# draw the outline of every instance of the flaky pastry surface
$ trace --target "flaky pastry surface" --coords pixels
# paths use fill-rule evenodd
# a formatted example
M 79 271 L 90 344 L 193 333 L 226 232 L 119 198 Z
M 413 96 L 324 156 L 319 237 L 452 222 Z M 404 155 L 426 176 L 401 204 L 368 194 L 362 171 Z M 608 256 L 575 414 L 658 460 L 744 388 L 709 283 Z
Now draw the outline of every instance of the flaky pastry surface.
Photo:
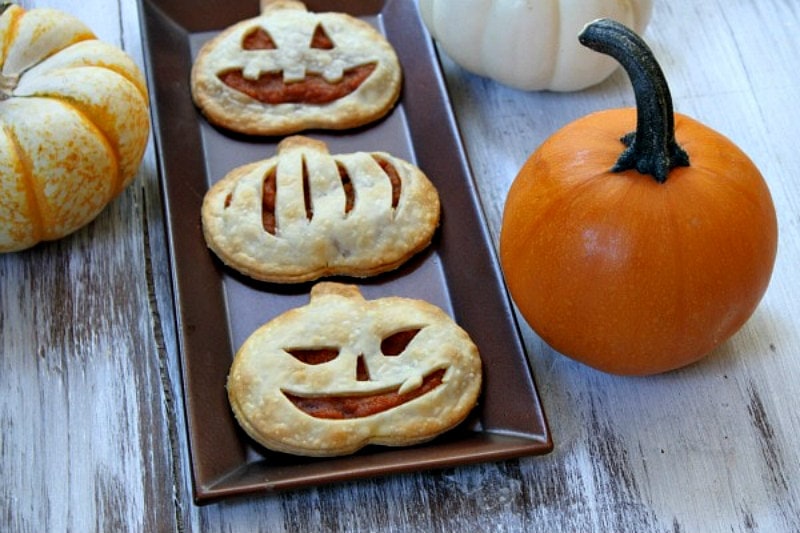
M 292 136 L 280 142 L 276 156 L 234 169 L 209 189 L 204 198 L 202 209 L 203 232 L 208 246 L 229 266 L 255 279 L 279 283 L 296 283 L 333 275 L 367 277 L 396 268 L 430 244 L 439 221 L 440 207 L 438 192 L 425 174 L 414 165 L 385 152 L 359 152 L 332 156 L 323 142 L 302 136 Z M 271 213 L 265 201 L 265 183 L 270 175 L 274 180 L 274 208 Z M 265 216 L 274 218 L 274 228 L 265 227 Z M 387 171 L 395 175 L 394 184 Z
M 193 64 L 190 83 L 193 100 L 210 122 L 224 128 L 251 135 L 287 135 L 309 129 L 350 129 L 379 119 L 392 109 L 401 92 L 402 70 L 394 49 L 388 41 L 368 23 L 347 14 L 334 12 L 320 13 L 309 12 L 300 1 L 278 1 L 267 4 L 260 16 L 234 24 L 206 43 L 200 50 Z M 300 101 L 265 103 L 229 86 L 220 79 L 220 75 L 232 71 L 242 71 L 245 80 L 254 81 L 264 74 L 277 73 L 288 84 L 298 84 L 311 75 L 320 77 L 330 84 L 340 83 L 350 69 L 369 64 L 374 70 L 354 91 L 333 101 L 319 104 Z M 263 30 L 274 42 L 276 49 L 257 50 L 243 50 L 244 40 L 256 30 Z M 319 27 L 333 43 L 330 49 L 313 48 L 309 45 Z
M 270 449 L 306 456 L 332 456 L 352 453 L 368 444 L 403 446 L 426 441 L 452 428 L 465 419 L 477 402 L 481 388 L 482 370 L 478 350 L 467 333 L 439 308 L 421 300 L 391 296 L 366 301 L 356 286 L 322 281 L 313 287 L 309 303 L 280 315 L 254 332 L 237 352 L 228 377 L 227 388 L 231 406 L 238 422 L 253 439 Z M 434 371 L 441 375 L 441 382 L 431 389 L 397 405 L 372 414 L 337 419 L 323 418 L 309 414 L 290 401 L 290 397 L 312 398 L 321 401 L 334 397 L 364 398 L 366 402 L 377 393 L 390 394 L 394 391 L 410 397 Z M 400 353 L 383 353 L 382 340 L 406 328 L 418 331 Z M 336 351 L 336 357 L 325 362 L 309 365 L 291 354 L 314 349 Z M 358 376 L 359 357 L 368 377 Z

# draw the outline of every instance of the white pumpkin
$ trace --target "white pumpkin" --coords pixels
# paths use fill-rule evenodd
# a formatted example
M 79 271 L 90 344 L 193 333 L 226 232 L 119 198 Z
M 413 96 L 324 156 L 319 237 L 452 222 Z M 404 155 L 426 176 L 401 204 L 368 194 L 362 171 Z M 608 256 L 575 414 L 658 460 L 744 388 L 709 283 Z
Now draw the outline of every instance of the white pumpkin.
M 149 136 L 150 121 L 147 90 L 143 75 L 130 57 L 117 47 L 100 41 L 80 20 L 64 12 L 45 8 L 26 10 L 17 5 L 0 5 L 0 163 L 0 252 L 16 251 L 31 247 L 41 241 L 61 238 L 93 220 L 105 206 L 125 188 L 137 173 Z
M 641 34 L 650 20 L 653 0 L 419 0 L 420 13 L 426 26 L 441 48 L 452 60 L 470 72 L 491 78 L 508 86 L 525 90 L 578 91 L 603 81 L 619 66 L 613 59 L 584 48 L 578 41 L 577 36 L 586 23 L 601 17 L 613 18 Z

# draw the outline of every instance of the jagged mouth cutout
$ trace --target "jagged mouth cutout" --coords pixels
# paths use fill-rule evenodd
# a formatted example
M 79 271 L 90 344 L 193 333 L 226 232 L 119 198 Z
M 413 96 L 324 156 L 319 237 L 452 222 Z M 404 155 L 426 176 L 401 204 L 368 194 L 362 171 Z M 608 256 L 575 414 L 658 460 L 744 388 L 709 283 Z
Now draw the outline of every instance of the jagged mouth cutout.
M 314 418 L 340 420 L 366 417 L 393 409 L 410 402 L 434 390 L 442 384 L 447 368 L 437 368 L 426 374 L 419 385 L 411 390 L 403 391 L 402 384 L 390 390 L 383 389 L 371 394 L 325 395 L 302 395 L 282 390 L 285 397 L 297 408 Z M 398 332 L 387 337 L 381 342 L 381 351 L 384 356 L 391 357 L 399 356 L 421 329 L 415 328 Z M 336 348 L 294 349 L 285 350 L 296 359 L 306 364 L 313 365 L 324 364 L 336 358 L 340 351 Z M 356 381 L 370 381 L 370 376 L 362 355 L 357 359 Z
M 283 71 L 262 72 L 255 80 L 245 76 L 242 68 L 227 70 L 218 74 L 220 81 L 231 88 L 263 103 L 273 105 L 292 103 L 315 105 L 323 105 L 344 98 L 358 89 L 377 67 L 375 63 L 354 66 L 343 71 L 340 79 L 331 82 L 321 73 L 307 72 L 302 79 L 287 82 Z M 243 37 L 242 49 L 246 51 L 280 51 L 273 39 L 265 29 L 257 26 Z M 308 48 L 333 51 L 337 46 L 318 23 Z

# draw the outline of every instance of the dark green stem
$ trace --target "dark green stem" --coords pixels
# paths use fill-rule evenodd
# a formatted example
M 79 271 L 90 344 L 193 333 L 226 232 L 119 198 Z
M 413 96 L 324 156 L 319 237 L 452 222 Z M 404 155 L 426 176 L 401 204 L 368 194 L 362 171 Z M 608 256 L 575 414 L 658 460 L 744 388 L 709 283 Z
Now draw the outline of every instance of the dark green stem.
M 670 92 L 664 75 L 651 50 L 640 36 L 619 22 L 609 19 L 599 19 L 588 24 L 579 35 L 579 42 L 591 49 L 610 56 L 619 62 L 628 74 L 634 90 L 637 110 L 637 130 L 624 136 L 621 140 L 626 146 L 612 170 L 618 172 L 635 168 L 641 173 L 650 175 L 660 183 L 665 182 L 670 171 L 677 166 L 689 166 L 688 154 L 675 141 L 674 114 Z

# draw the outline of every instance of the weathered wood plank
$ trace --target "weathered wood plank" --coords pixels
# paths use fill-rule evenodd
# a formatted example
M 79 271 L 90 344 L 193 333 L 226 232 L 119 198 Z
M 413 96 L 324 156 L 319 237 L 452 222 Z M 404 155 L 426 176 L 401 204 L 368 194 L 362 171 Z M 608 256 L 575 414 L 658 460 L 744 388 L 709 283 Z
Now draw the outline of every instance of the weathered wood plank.
M 148 252 L 146 248 L 144 182 L 155 179 L 154 165 L 145 166 L 135 182 L 89 226 L 60 241 L 0 257 L 0 326 L 2 337 L 0 360 L 0 408 L 3 487 L 0 491 L 0 513 L 3 531 L 143 531 L 174 530 L 176 521 L 167 413 L 162 393 L 161 354 L 154 340 L 153 319 L 148 298 Z M 120 5 L 115 2 L 35 2 L 22 2 L 24 8 L 43 6 L 60 8 L 81 18 L 104 40 L 123 47 Z M 139 45 L 138 27 L 131 40 Z
M 730 137 L 756 160 L 773 191 L 781 229 L 779 257 L 771 287 L 756 314 L 737 336 L 698 365 L 660 377 L 637 379 L 607 377 L 562 358 L 529 332 L 528 340 L 535 370 L 556 440 L 555 460 L 534 461 L 533 470 L 565 469 L 576 493 L 586 497 L 581 509 L 563 510 L 559 521 L 548 523 L 561 529 L 656 531 L 674 529 L 683 531 L 738 530 L 798 530 L 798 485 L 790 480 L 799 467 L 792 436 L 799 428 L 794 399 L 798 393 L 798 369 L 793 352 L 798 343 L 798 307 L 788 299 L 797 294 L 797 194 L 790 169 L 797 164 L 798 119 L 797 88 L 792 80 L 800 65 L 790 43 L 797 40 L 792 31 L 800 27 L 797 5 L 791 2 L 675 3 L 657 3 L 651 27 L 646 34 L 670 81 L 676 110 L 696 117 Z M 446 68 L 455 106 L 493 233 L 499 233 L 503 200 L 516 170 L 543 140 L 562 125 L 582 114 L 607 107 L 632 105 L 632 97 L 621 71 L 600 86 L 576 95 L 522 94 L 473 77 L 450 65 Z M 534 511 L 535 524 L 553 515 Z
M 800 456 L 793 438 L 800 430 L 797 398 L 800 394 L 800 303 L 800 188 L 794 174 L 800 165 L 800 106 L 794 105 L 798 97 L 800 6 L 795 0 L 675 1 L 657 3 L 647 36 L 671 83 L 676 110 L 689 114 L 731 137 L 761 168 L 773 192 L 781 230 L 778 260 L 770 289 L 754 316 L 736 336 L 701 363 L 673 373 L 646 379 L 618 378 L 593 371 L 556 354 L 523 325 L 524 334 L 557 447 L 549 456 L 472 466 L 229 501 L 203 507 L 193 506 L 163 216 L 154 151 L 151 146 L 136 182 L 91 225 L 63 241 L 0 257 L 0 465 L 5 482 L 0 490 L 0 531 L 280 531 L 323 530 L 374 531 L 800 531 Z M 595 110 L 633 103 L 633 96 L 621 71 L 599 86 L 574 94 L 522 93 L 467 74 L 445 58 L 446 77 L 492 235 L 499 234 L 504 198 L 519 166 L 546 137 L 567 122 Z M 104 39 L 122 46 L 143 65 L 136 2 L 29 0 L 20 3 L 27 8 L 43 5 L 64 9 L 80 17 Z

